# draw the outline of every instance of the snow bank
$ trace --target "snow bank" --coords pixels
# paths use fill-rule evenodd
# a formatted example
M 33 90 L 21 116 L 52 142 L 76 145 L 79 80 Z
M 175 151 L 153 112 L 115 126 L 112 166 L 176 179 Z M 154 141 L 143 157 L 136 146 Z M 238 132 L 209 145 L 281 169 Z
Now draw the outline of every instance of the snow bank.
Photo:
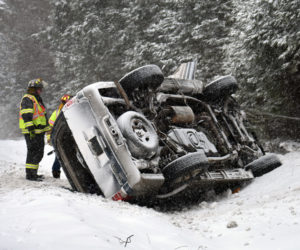
M 185 229 L 181 229 L 173 225 L 169 220 L 169 216 L 150 209 L 143 208 L 123 202 L 115 202 L 98 196 L 71 192 L 69 184 L 64 176 L 59 180 L 51 178 L 51 166 L 55 156 L 45 156 L 38 171 L 46 176 L 45 182 L 32 182 L 24 180 L 24 164 L 26 157 L 26 146 L 24 141 L 0 141 L 0 174 L 1 178 L 0 189 L 0 249 L 124 249 L 128 237 L 127 249 L 174 249 L 180 246 L 197 246 L 197 236 Z M 47 146 L 45 152 L 50 152 L 51 148 Z
M 300 249 L 300 242 L 297 238 L 300 232 L 300 152 L 293 152 L 279 158 L 283 161 L 283 166 L 264 176 L 257 178 L 248 186 L 238 193 L 234 194 L 229 193 L 217 198 L 213 201 L 209 202 L 202 202 L 196 207 L 185 212 L 176 213 L 172 219 L 173 223 L 200 233 L 206 239 L 211 241 L 220 246 L 226 244 L 222 249 L 240 249 L 247 247 L 246 249 Z M 237 226 L 232 228 L 226 228 L 231 222 L 235 222 Z M 188 218 L 189 222 L 187 225 L 185 217 Z
M 98 196 L 71 192 L 70 187 L 65 177 L 59 180 L 51 178 L 51 166 L 54 156 L 45 156 L 41 164 L 40 172 L 47 176 L 44 182 L 31 182 L 24 179 L 24 163 L 26 156 L 25 141 L 0 141 L 0 249 L 125 249 L 181 249 L 188 250 L 199 249 L 300 249 L 300 242 L 298 238 L 300 231 L 300 151 L 292 152 L 280 157 L 283 162 L 283 166 L 264 176 L 258 178 L 238 193 L 234 194 L 227 192 L 220 196 L 215 196 L 212 200 L 200 203 L 183 211 L 163 213 L 147 208 L 129 204 L 125 202 L 114 202 Z M 47 146 L 45 152 L 49 152 L 52 148 Z

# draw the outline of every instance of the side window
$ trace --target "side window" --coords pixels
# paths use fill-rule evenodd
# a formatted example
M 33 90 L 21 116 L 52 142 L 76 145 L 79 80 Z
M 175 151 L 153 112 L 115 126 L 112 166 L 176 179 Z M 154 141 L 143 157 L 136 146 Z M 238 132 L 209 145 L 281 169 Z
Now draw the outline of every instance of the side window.
M 121 96 L 119 94 L 117 89 L 115 88 L 102 88 L 104 89 L 99 89 L 99 92 L 101 96 L 106 97 L 117 98 L 121 98 Z

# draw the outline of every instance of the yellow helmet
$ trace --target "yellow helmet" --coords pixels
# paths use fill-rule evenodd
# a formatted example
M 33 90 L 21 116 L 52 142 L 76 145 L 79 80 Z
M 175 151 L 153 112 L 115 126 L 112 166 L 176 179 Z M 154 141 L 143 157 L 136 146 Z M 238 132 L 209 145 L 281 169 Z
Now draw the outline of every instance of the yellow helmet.
M 69 101 L 69 100 L 73 97 L 67 94 L 66 94 L 62 96 L 60 100 L 61 100 L 62 103 L 65 103 Z

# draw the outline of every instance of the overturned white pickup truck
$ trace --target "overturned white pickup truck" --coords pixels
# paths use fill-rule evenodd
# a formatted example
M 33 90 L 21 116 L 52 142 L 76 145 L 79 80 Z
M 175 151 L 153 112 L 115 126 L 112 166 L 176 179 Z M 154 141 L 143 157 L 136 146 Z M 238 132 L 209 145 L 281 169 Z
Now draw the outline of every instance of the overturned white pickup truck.
M 101 194 L 116 199 L 125 199 L 129 196 L 137 198 L 150 196 L 161 199 L 187 193 L 197 195 L 209 188 L 232 188 L 247 182 L 272 170 L 281 165 L 276 155 L 265 155 L 253 132 L 249 129 L 245 114 L 232 96 L 238 87 L 235 78 L 231 76 L 224 76 L 204 86 L 202 82 L 194 79 L 195 68 L 193 63 L 182 64 L 175 74 L 167 78 L 164 77 L 159 67 L 155 65 L 146 65 L 127 74 L 119 81 L 99 82 L 87 86 L 77 93 L 75 97 L 65 105 L 54 126 L 52 140 L 58 158 L 73 189 L 82 192 Z

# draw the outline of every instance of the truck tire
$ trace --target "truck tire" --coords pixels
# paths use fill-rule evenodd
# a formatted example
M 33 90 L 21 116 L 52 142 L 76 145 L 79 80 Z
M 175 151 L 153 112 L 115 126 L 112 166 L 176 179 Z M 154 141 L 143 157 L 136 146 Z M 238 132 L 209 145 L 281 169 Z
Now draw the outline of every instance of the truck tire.
M 154 89 L 156 88 L 163 82 L 164 78 L 163 74 L 160 68 L 156 65 L 146 65 L 132 71 L 128 73 L 119 80 L 119 82 L 122 86 L 125 91 L 131 91 L 136 88 L 141 87 L 141 88 L 150 87 Z
M 208 166 L 208 160 L 204 152 L 196 152 L 194 153 L 190 153 L 179 158 L 171 162 L 164 167 L 163 166 L 162 172 L 166 179 L 170 181 L 175 179 L 179 177 L 190 173 L 197 169 L 203 170 L 203 171 L 207 170 Z
M 282 165 L 282 164 L 278 157 L 274 154 L 268 154 L 270 155 L 265 155 L 256 160 L 255 160 L 247 165 L 245 167 L 246 170 L 251 170 L 255 178 L 263 175 L 273 170 Z
M 137 158 L 149 159 L 157 153 L 158 147 L 158 137 L 155 130 L 150 121 L 141 114 L 137 112 L 132 111 L 128 111 L 120 116 L 117 120 L 117 123 L 123 135 L 127 141 L 127 145 L 132 155 Z
M 229 76 L 224 76 L 219 78 L 212 82 L 207 85 L 206 86 L 203 91 L 204 98 L 208 101 L 215 101 L 226 98 L 227 97 L 234 93 L 238 88 L 237 82 L 235 78 L 233 76 L 227 75 Z

